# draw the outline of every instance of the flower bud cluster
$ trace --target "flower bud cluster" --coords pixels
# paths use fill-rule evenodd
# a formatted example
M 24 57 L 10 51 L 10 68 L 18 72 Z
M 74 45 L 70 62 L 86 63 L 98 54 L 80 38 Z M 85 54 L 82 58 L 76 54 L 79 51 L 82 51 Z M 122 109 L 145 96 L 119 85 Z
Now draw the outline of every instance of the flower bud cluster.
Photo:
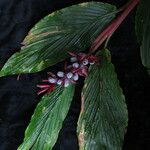
M 92 55 L 88 55 L 84 53 L 80 53 L 78 54 L 71 52 L 68 53 L 71 55 L 70 61 L 70 65 L 66 66 L 63 73 L 63 71 L 59 71 L 58 70 L 57 75 L 50 73 L 50 75 L 47 80 L 43 80 L 44 82 L 48 82 L 48 84 L 44 85 L 38 85 L 36 86 L 42 89 L 37 93 L 40 94 L 46 92 L 51 92 L 54 88 L 54 86 L 59 85 L 66 87 L 67 87 L 72 83 L 76 83 L 77 80 L 78 82 L 79 76 L 81 76 L 86 77 L 88 73 L 88 67 L 89 65 L 93 65 L 96 62 L 98 62 L 98 58 L 96 56 Z

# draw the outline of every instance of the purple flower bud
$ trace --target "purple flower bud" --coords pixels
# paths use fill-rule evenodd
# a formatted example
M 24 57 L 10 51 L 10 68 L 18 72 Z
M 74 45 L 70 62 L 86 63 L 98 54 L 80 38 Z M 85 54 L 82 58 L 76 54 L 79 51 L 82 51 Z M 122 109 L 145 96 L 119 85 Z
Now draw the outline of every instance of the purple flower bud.
M 75 57 L 71 57 L 70 60 L 72 62 L 76 62 L 77 60 L 77 58 Z
M 65 79 L 64 83 L 64 87 L 68 87 L 70 83 L 68 79 Z
M 74 63 L 72 64 L 73 68 L 79 68 L 79 63 Z
M 87 59 L 84 59 L 82 63 L 84 65 L 88 65 L 88 63 L 89 63 Z
M 56 83 L 57 81 L 55 78 L 49 77 L 48 80 L 49 83 Z
M 79 79 L 79 76 L 76 72 L 73 77 L 73 80 L 76 81 Z
M 67 78 L 70 79 L 71 79 L 73 75 L 74 74 L 70 72 L 66 74 Z
M 60 77 L 64 77 L 64 72 L 60 71 L 58 73 L 57 71 L 57 76 Z
M 63 82 L 60 78 L 57 82 L 57 85 L 62 85 Z

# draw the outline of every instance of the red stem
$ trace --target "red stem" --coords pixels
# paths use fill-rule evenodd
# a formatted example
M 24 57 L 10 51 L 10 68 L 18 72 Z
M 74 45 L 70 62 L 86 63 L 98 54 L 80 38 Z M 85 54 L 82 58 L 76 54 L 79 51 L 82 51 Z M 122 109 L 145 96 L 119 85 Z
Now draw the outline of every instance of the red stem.
M 123 12 L 114 20 L 113 20 L 109 26 L 105 28 L 102 32 L 96 39 L 92 44 L 90 50 L 92 51 L 90 52 L 95 52 L 101 45 L 104 41 L 112 35 L 120 25 L 128 15 L 135 7 L 139 2 L 141 0 L 130 0 L 126 5 L 121 8 L 123 8 Z

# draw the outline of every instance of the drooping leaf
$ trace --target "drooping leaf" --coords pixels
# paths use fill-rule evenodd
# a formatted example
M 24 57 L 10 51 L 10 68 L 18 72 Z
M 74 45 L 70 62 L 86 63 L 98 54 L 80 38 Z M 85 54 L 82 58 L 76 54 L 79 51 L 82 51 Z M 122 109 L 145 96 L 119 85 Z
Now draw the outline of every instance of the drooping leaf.
M 150 73 L 150 10 L 149 8 L 150 4 L 150 0 L 141 0 L 137 10 L 136 19 L 136 29 L 137 37 L 141 45 L 141 56 L 143 65 L 148 68 L 149 75 Z
M 127 113 L 127 108 L 125 102 L 125 98 L 119 85 L 119 81 L 118 80 L 115 72 L 114 67 L 111 62 L 111 58 L 110 54 L 107 49 L 100 52 L 100 56 L 101 60 L 100 65 L 95 64 L 95 65 L 90 67 L 89 74 L 85 81 L 85 83 L 82 94 L 82 103 L 80 115 L 78 123 L 78 135 L 80 150 L 121 150 L 122 145 L 127 125 L 128 120 Z
M 51 150 L 55 143 L 58 137 L 59 132 L 62 127 L 63 122 L 68 112 L 74 93 L 74 89 L 75 87 L 74 85 L 70 85 L 70 86 L 66 88 L 58 87 L 51 93 L 43 97 L 41 101 L 37 106 L 33 115 L 30 123 L 27 129 L 26 129 L 24 141 L 20 146 L 18 149 L 19 150 Z
M 100 2 L 87 2 L 89 3 L 84 3 L 77 5 L 72 6 L 53 13 L 49 15 L 39 22 L 35 26 L 30 32 L 28 36 L 26 37 L 25 41 L 25 45 L 20 52 L 15 53 L 7 62 L 2 69 L 0 73 L 0 76 L 3 76 L 11 74 L 28 73 L 36 72 L 40 71 L 61 61 L 68 57 L 67 51 L 82 51 L 89 47 L 91 43 L 108 23 L 112 20 L 115 16 L 116 7 L 109 4 L 105 4 Z

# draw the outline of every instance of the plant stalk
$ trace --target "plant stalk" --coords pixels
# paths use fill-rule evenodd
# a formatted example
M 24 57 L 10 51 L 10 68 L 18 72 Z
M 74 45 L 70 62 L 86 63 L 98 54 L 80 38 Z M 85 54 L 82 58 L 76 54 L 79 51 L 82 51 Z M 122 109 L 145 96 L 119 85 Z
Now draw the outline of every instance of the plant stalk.
M 90 50 L 90 52 L 95 52 L 107 38 L 110 38 L 111 36 L 116 30 L 128 15 L 135 7 L 139 2 L 141 0 L 131 0 L 121 8 L 122 12 L 119 16 L 110 23 L 101 33 L 95 40 L 92 44 Z

